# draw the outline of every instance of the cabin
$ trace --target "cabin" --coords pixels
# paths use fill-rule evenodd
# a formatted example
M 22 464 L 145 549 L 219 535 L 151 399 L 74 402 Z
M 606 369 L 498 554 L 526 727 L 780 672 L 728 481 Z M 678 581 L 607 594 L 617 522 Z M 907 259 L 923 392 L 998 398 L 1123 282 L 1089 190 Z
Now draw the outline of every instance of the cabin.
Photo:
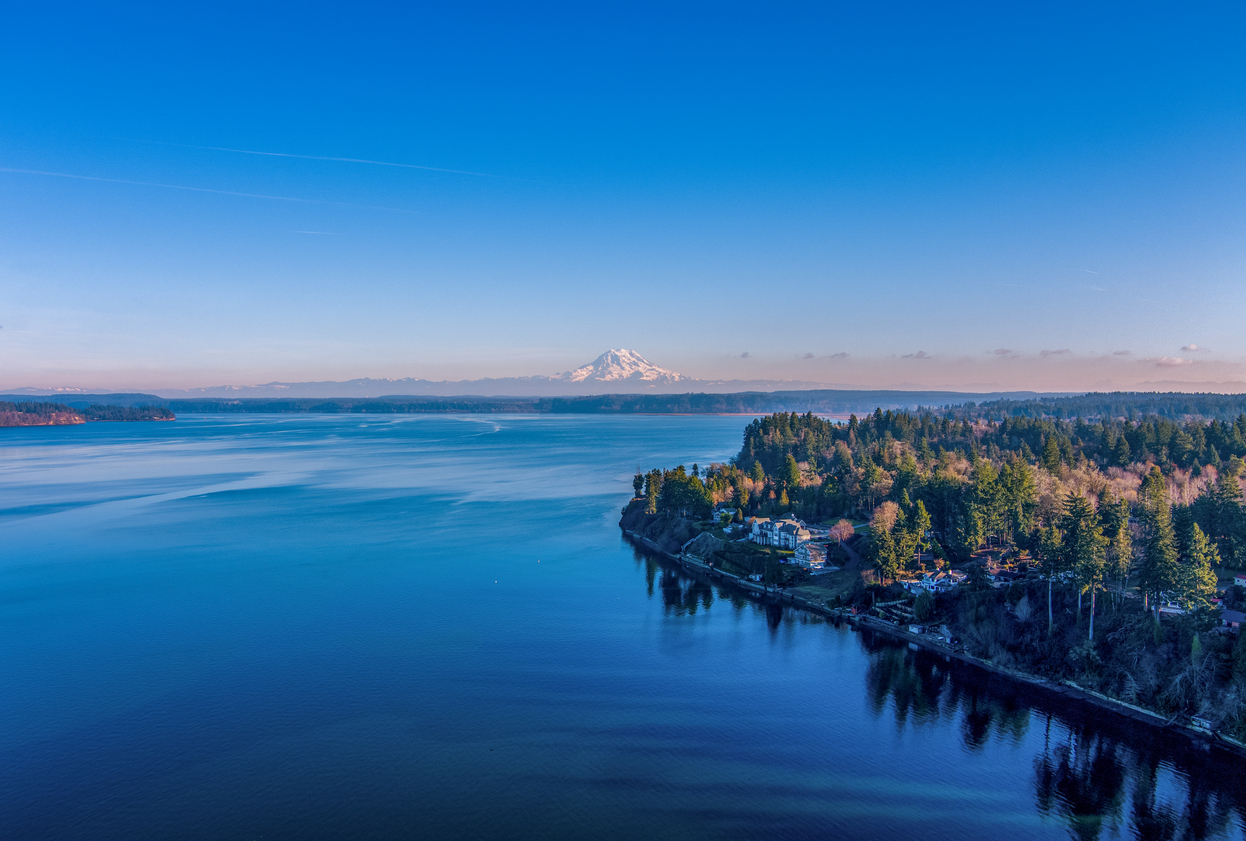
M 1221 615 L 1221 620 L 1224 627 L 1235 629 L 1240 629 L 1246 620 L 1246 613 L 1234 610 L 1224 610 Z

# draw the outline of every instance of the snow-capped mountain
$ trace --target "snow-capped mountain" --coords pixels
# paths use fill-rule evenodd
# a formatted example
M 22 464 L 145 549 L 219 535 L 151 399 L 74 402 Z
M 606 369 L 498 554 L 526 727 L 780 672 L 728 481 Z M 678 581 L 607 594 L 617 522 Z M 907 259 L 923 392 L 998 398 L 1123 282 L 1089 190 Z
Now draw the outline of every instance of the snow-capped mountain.
M 655 365 L 633 350 L 612 349 L 580 368 L 558 374 L 456 381 L 432 381 L 419 378 L 363 378 L 346 381 L 275 382 L 253 385 L 226 385 L 204 388 L 154 390 L 157 395 L 167 398 L 330 398 L 334 397 L 373 398 L 396 396 L 492 396 L 551 397 L 596 394 L 715 392 L 823 387 L 819 384 L 794 381 L 708 381 L 695 379 Z
M 667 384 L 690 379 L 672 371 L 656 366 L 634 351 L 626 349 L 612 349 L 601 355 L 591 363 L 571 371 L 555 375 L 554 379 L 570 382 L 579 383 L 632 381 L 650 384 Z

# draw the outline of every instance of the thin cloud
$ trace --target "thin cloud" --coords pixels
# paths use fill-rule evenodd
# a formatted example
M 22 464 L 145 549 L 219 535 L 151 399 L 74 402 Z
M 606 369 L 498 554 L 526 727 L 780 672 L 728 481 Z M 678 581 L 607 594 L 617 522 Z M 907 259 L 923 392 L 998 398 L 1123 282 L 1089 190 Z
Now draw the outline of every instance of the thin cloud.
M 1010 349 L 1004 348 L 998 348 L 991 351 L 992 355 L 1003 358 L 1015 358 L 1021 355 L 1020 354 Z
M 849 357 L 849 354 L 846 352 L 839 352 L 830 355 L 826 358 L 833 359 L 844 359 Z
M 1061 349 L 1051 350 L 1045 349 L 1040 351 L 1040 356 L 1045 358 L 1050 356 L 1065 355 L 1071 354 L 1071 349 L 1067 348 L 1063 348 Z
M 408 213 L 416 212 L 410 210 L 329 200 L 248 193 L 211 188 L 169 184 L 156 182 L 145 182 L 56 172 L 0 167 L 0 172 L 62 178 L 88 181 L 180 190 L 268 200 L 316 204 L 323 204 Z
M 1180 351 L 1187 352 L 1205 352 L 1208 350 L 1205 348 L 1192 343 L 1182 347 Z
M 1127 356 L 1132 354 L 1132 351 L 1128 350 L 1118 350 L 1112 352 L 1112 355 L 1117 356 Z
M 812 353 L 806 353 L 801 357 L 804 359 L 812 359 L 814 358 L 814 354 Z
M 1083 272 L 1089 273 L 1097 275 L 1101 273 L 1096 271 L 1086 269 L 1082 269 Z
M 917 352 L 903 355 L 902 358 L 909 359 L 929 359 L 934 358 L 929 354 L 923 350 Z
M 1150 362 L 1154 362 L 1156 366 L 1161 368 L 1178 367 L 1194 364 L 1194 360 L 1177 357 L 1165 357 L 1154 359 L 1143 360 Z
M 405 163 L 331 156 L 323 156 L 241 149 L 229 147 L 218 147 L 155 141 L 143 141 L 147 142 L 186 148 L 262 156 L 324 161 L 352 163 L 401 168 L 492 178 L 513 178 L 508 176 L 472 171 L 468 171 Z
M 301 234 L 322 235 L 339 235 L 335 232 L 310 231 L 308 230 L 292 230 L 291 233 Z
M 745 359 L 749 358 L 749 352 L 745 351 L 740 354 L 740 358 Z

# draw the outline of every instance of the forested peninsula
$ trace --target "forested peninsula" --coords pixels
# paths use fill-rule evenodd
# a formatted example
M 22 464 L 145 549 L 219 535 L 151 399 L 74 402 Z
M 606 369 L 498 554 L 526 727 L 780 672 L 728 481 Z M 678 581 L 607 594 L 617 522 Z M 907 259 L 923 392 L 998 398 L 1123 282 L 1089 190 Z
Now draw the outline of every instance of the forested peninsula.
M 634 498 L 624 510 L 622 527 L 644 543 L 711 568 L 797 595 L 807 603 L 869 617 L 915 633 L 933 633 L 980 661 L 1015 673 L 1078 687 L 1240 741 L 1246 740 L 1246 591 L 1237 575 L 1246 565 L 1246 461 L 1246 414 L 1230 420 L 1174 419 L 1156 414 L 1087 421 L 968 407 L 957 413 L 881 411 L 840 424 L 806 414 L 779 413 L 755 420 L 744 431 L 741 451 L 728 463 L 637 474 Z M 754 544 L 760 522 L 798 522 L 812 542 L 824 534 L 829 570 L 816 575 L 794 552 Z
M 0 401 L 0 427 L 51 425 L 69 425 L 100 421 L 140 421 L 175 420 L 175 414 L 167 408 L 158 406 L 122 406 L 94 404 L 80 409 L 61 403 L 29 401 L 12 402 Z

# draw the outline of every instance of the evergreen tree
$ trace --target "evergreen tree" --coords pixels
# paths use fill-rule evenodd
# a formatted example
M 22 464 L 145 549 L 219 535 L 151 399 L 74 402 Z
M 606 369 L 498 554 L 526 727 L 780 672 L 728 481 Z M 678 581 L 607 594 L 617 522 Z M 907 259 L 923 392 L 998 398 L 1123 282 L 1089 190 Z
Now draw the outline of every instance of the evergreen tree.
M 1064 534 L 1065 568 L 1073 571 L 1079 583 L 1079 613 L 1082 591 L 1089 590 L 1091 594 L 1090 638 L 1093 639 L 1095 596 L 1103 578 L 1106 548 L 1108 541 L 1101 532 L 1098 517 L 1090 503 L 1083 495 L 1070 493 L 1066 500 L 1060 526 Z
M 1040 533 L 1036 554 L 1043 574 L 1048 579 L 1048 596 L 1047 605 L 1048 609 L 1049 635 L 1054 633 L 1053 594 L 1053 586 L 1055 578 L 1066 571 L 1065 562 L 1065 553 L 1063 543 L 1063 534 L 1053 525 L 1047 525 Z
M 1056 439 L 1056 435 L 1053 434 L 1048 436 L 1043 452 L 1042 463 L 1045 469 L 1052 473 L 1058 473 L 1061 463 L 1061 457 L 1060 446 Z
M 797 462 L 791 454 L 786 456 L 783 473 L 780 478 L 788 488 L 794 489 L 800 487 L 801 477 L 800 469 Z
M 1190 535 L 1183 548 L 1180 565 L 1179 590 L 1184 599 L 1199 606 L 1208 606 L 1208 600 L 1215 592 L 1217 580 L 1213 568 L 1219 564 L 1219 558 L 1215 548 L 1205 535 L 1196 522 L 1191 528 Z
M 1180 567 L 1171 509 L 1164 480 L 1157 467 L 1153 467 L 1140 489 L 1140 494 L 1145 501 L 1142 516 L 1143 529 L 1145 537 L 1144 559 L 1141 570 L 1141 586 L 1148 601 L 1157 612 L 1163 596 L 1178 593 L 1181 583 Z
M 1121 583 L 1122 594 L 1126 586 L 1132 560 L 1132 537 L 1129 526 L 1129 503 L 1124 499 L 1117 500 L 1106 487 L 1099 500 L 1098 513 L 1102 533 L 1107 540 L 1105 563 L 1105 575 Z
M 931 519 L 922 500 L 918 500 L 914 507 L 914 511 L 910 527 L 914 536 L 915 548 L 919 556 L 927 544 L 927 535 L 931 527 Z M 921 562 L 915 558 L 914 562 L 915 566 Z
M 645 482 L 644 474 L 637 472 L 633 479 L 634 495 L 635 498 L 640 498 L 642 495 Z
M 895 509 L 894 503 L 887 503 L 877 509 L 871 521 L 870 544 L 871 560 L 883 583 L 894 578 L 900 565 L 900 558 L 892 530 L 901 519 L 898 514 L 892 519 L 892 512 L 887 509 Z
M 1131 462 L 1131 454 L 1130 445 L 1123 434 L 1116 441 L 1112 462 L 1119 467 L 1127 467 Z
M 1036 524 L 1037 485 L 1033 469 L 1023 458 L 1014 455 L 1000 472 L 1000 482 L 1003 492 L 1009 536 L 1014 545 L 1025 542 L 1034 531 Z
M 662 474 L 660 470 L 655 469 L 646 474 L 644 490 L 646 502 L 645 514 L 655 514 L 657 510 L 659 495 L 662 481 Z

